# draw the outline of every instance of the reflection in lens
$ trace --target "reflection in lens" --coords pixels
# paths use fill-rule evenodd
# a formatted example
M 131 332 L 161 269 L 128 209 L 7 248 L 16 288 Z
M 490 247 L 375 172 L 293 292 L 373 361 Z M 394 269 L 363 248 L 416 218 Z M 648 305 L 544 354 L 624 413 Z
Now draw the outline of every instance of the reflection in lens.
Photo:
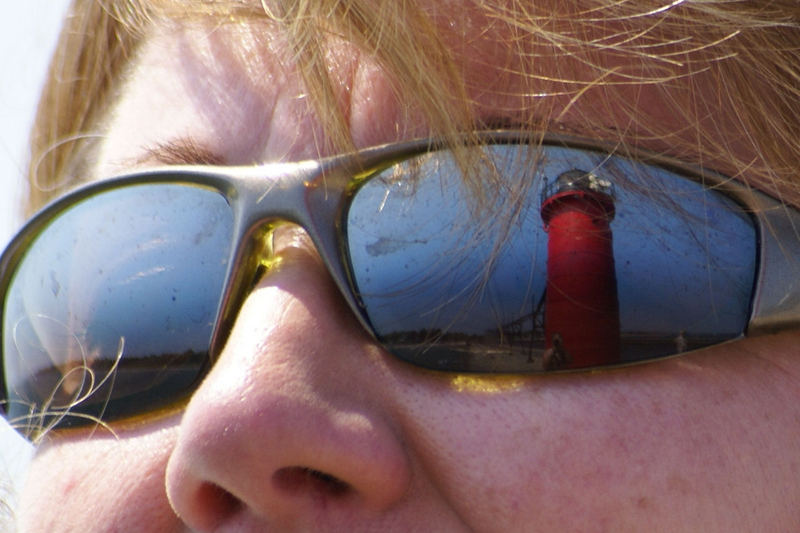
M 207 364 L 208 349 L 227 266 L 232 230 L 232 215 L 224 198 L 214 191 L 189 186 L 157 184 L 136 186 L 100 193 L 66 210 L 41 233 L 20 263 L 9 289 L 3 316 L 5 365 L 9 420 L 34 432 L 52 426 L 67 427 L 96 422 L 99 417 L 107 420 L 168 406 L 184 398 Z
M 541 216 L 548 236 L 547 286 L 545 290 L 545 350 L 542 363 L 544 370 L 588 367 L 616 363 L 620 357 L 620 329 L 616 274 L 613 251 L 613 240 L 610 225 L 615 215 L 615 200 L 610 182 L 598 179 L 593 173 L 575 169 L 563 173 L 545 188 L 542 194 Z
M 536 372 L 550 369 L 591 367 L 650 359 L 714 344 L 742 335 L 747 322 L 755 273 L 756 239 L 753 223 L 729 198 L 667 169 L 590 151 L 548 146 L 537 150 L 512 144 L 485 148 L 493 163 L 492 170 L 503 174 L 503 189 L 477 207 L 458 169 L 445 152 L 426 154 L 399 164 L 364 182 L 354 195 L 346 216 L 346 232 L 351 274 L 369 322 L 390 351 L 415 364 L 442 370 L 494 372 Z M 571 202 L 578 213 L 553 230 L 553 197 L 560 194 L 558 214 Z M 556 180 L 565 174 L 586 177 L 585 187 L 566 188 Z M 607 194 L 612 211 L 593 212 L 589 207 L 598 201 L 598 194 Z M 593 245 L 605 259 L 581 260 Z M 563 257 L 553 257 L 553 239 L 567 240 L 556 248 Z

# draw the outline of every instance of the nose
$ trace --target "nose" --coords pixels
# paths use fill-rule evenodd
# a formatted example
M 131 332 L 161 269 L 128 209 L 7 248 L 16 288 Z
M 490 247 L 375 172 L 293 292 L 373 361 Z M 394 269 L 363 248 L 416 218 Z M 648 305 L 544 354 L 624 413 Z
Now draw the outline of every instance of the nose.
M 289 238 L 291 242 L 280 250 L 281 263 L 260 281 L 244 303 L 222 354 L 187 406 L 167 469 L 166 488 L 172 507 L 191 529 L 203 531 L 231 528 L 238 530 L 323 530 L 327 525 L 364 516 L 376 516 L 402 501 L 410 482 L 409 461 L 386 408 L 388 400 L 377 385 L 380 380 L 380 352 L 342 302 L 319 259 L 301 239 Z

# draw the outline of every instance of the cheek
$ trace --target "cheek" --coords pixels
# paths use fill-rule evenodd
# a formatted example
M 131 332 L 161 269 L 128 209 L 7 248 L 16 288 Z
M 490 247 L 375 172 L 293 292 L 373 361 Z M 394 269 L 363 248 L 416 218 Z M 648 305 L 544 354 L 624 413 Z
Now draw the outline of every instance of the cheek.
M 103 437 L 91 439 L 81 436 L 60 438 L 59 442 L 50 444 L 38 452 L 32 463 L 22 494 L 18 516 L 21 530 L 33 532 L 66 531 L 123 531 L 130 532 L 159 531 L 167 532 L 179 530 L 178 522 L 166 498 L 164 476 L 166 461 L 174 443 L 174 427 L 148 427 L 145 433 L 124 430 L 119 432 L 119 438 Z
M 764 358 L 764 354 L 790 353 L 799 336 L 793 334 L 767 340 L 755 339 L 655 364 L 593 375 L 555 376 L 524 381 L 460 378 L 449 383 L 450 390 L 418 401 L 409 419 L 415 420 L 418 439 L 415 443 L 424 470 L 435 473 L 453 505 L 489 530 L 499 517 L 509 517 L 508 531 L 534 523 L 562 530 L 596 529 L 600 523 L 617 530 L 637 524 L 685 525 L 688 517 L 697 517 L 697 524 L 728 524 L 735 529 L 741 516 L 789 516 L 800 496 L 800 485 L 797 476 L 800 460 L 795 441 L 800 430 L 800 409 L 797 404 L 800 362 L 793 362 L 795 373 Z M 776 495 L 774 486 L 786 488 Z

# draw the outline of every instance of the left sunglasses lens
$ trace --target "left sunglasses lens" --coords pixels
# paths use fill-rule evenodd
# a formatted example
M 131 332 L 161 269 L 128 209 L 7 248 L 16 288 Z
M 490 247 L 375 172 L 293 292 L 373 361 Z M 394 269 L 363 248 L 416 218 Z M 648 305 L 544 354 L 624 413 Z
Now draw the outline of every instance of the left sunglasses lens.
M 475 168 L 478 183 L 500 183 L 486 191 L 482 204 L 466 184 L 460 167 L 448 151 L 430 152 L 391 166 L 365 181 L 353 192 L 344 221 L 350 272 L 365 315 L 379 339 L 391 353 L 415 365 L 443 371 L 518 373 L 611 366 L 664 357 L 738 338 L 747 326 L 756 270 L 757 240 L 754 222 L 731 198 L 670 168 L 585 149 L 551 145 L 531 148 L 515 144 L 482 147 Z
M 54 427 L 80 426 L 162 408 L 186 398 L 207 367 L 209 347 L 228 265 L 234 218 L 226 199 L 216 191 L 195 186 L 171 184 L 144 184 L 101 192 L 64 210 L 36 237 L 18 264 L 7 293 L 3 311 L 3 347 L 8 421 L 30 435 Z

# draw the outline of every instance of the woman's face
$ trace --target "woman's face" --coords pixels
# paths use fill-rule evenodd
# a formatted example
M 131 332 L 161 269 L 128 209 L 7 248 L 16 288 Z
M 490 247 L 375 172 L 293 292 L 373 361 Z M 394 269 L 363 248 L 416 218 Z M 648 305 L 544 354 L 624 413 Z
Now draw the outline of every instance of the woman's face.
M 396 360 L 374 344 L 352 316 L 301 230 L 288 230 L 277 236 L 281 265 L 257 285 L 246 300 L 223 352 L 184 410 L 152 420 L 114 424 L 115 437 L 101 430 L 52 434 L 35 456 L 19 513 L 23 531 L 383 531 L 789 531 L 800 525 L 800 451 L 800 359 L 795 356 L 798 333 L 747 339 L 660 362 L 614 371 L 551 376 L 486 378 L 425 371 Z M 296 75 L 276 61 L 279 40 L 255 43 L 252 33 L 269 31 L 265 26 L 175 27 L 149 34 L 114 111 L 97 165 L 98 176 L 159 163 L 219 161 L 231 164 L 319 157 L 321 129 L 309 111 Z M 333 77 L 358 147 L 422 135 L 428 130 L 416 111 L 393 97 L 390 82 L 370 59 L 344 44 L 332 45 Z M 462 62 L 479 120 L 513 122 L 530 105 L 510 71 L 508 53 L 474 17 L 467 16 L 444 37 Z M 599 90 L 577 100 L 552 98 L 552 128 L 590 136 L 595 127 L 619 123 L 625 111 L 603 104 Z M 681 131 L 679 120 L 651 86 L 630 87 L 641 112 Z M 699 125 L 705 136 L 731 145 L 720 125 L 731 117 L 718 115 Z M 558 65 L 543 58 L 537 65 L 543 75 Z M 669 149 L 663 139 L 642 142 L 652 149 Z

